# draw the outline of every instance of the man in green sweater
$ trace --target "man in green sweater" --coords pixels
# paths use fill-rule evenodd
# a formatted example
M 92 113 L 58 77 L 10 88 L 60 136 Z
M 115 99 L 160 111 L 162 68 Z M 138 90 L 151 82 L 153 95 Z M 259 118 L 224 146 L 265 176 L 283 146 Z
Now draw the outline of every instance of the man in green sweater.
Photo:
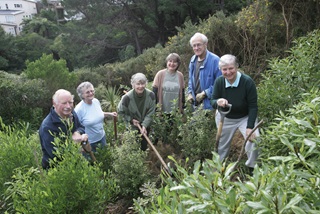
M 132 76 L 131 80 L 131 84 L 133 89 L 124 95 L 118 105 L 118 114 L 122 117 L 126 124 L 127 128 L 131 127 L 132 130 L 138 130 L 142 135 L 144 134 L 149 135 L 150 128 L 152 121 L 152 115 L 154 114 L 156 106 L 156 98 L 154 92 L 146 88 L 147 83 L 147 79 L 145 75 L 141 73 L 137 73 Z M 147 141 L 143 136 L 142 139 L 141 144 L 141 148 L 144 152 L 147 148 Z M 138 128 L 138 125 L 142 126 L 141 133 Z
M 254 81 L 247 75 L 238 71 L 238 64 L 235 56 L 228 54 L 221 57 L 219 63 L 219 67 L 223 75 L 216 79 L 211 102 L 212 106 L 216 109 L 219 107 L 225 108 L 227 104 L 232 104 L 231 110 L 225 117 L 220 139 L 218 150 L 218 154 L 220 155 L 220 161 L 226 158 L 229 152 L 233 136 L 238 128 L 245 139 L 248 136 L 257 122 L 257 114 L 258 110 L 257 101 L 257 90 Z M 257 161 L 258 155 L 258 150 L 256 144 L 252 142 L 252 141 L 260 136 L 258 128 L 251 136 L 246 145 L 245 149 L 248 159 L 246 162 L 246 166 L 248 166 L 251 173 Z M 218 126 L 221 117 L 218 111 L 217 111 L 215 120 Z

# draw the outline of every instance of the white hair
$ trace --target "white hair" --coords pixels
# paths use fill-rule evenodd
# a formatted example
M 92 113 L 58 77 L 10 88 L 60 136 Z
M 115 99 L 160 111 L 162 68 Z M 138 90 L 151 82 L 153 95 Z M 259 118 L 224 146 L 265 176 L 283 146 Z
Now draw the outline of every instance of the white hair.
M 133 75 L 131 79 L 131 85 L 133 86 L 134 84 L 139 82 L 147 84 L 148 82 L 147 78 L 146 77 L 143 73 L 137 73 Z
M 73 95 L 68 91 L 64 89 L 60 89 L 56 91 L 52 98 L 52 99 L 54 103 L 54 104 L 58 104 L 60 100 L 61 99 L 59 99 L 61 95 L 68 95 L 72 96 L 72 100 L 74 97 L 74 95 Z
M 200 37 L 203 42 L 204 43 L 208 43 L 208 39 L 207 36 L 206 36 L 203 34 L 198 32 L 196 33 L 191 37 L 190 41 L 189 41 L 191 46 L 194 44 L 192 44 L 195 39 Z
M 87 81 L 86 82 L 82 82 L 77 88 L 77 93 L 80 99 L 83 100 L 82 93 L 83 95 L 83 89 L 94 88 L 92 84 L 93 83 L 91 83 Z
M 219 67 L 220 69 L 225 66 L 230 65 L 235 65 L 233 66 L 238 67 L 239 65 L 237 61 L 237 59 L 234 55 L 228 54 L 224 55 L 220 58 L 219 64 Z

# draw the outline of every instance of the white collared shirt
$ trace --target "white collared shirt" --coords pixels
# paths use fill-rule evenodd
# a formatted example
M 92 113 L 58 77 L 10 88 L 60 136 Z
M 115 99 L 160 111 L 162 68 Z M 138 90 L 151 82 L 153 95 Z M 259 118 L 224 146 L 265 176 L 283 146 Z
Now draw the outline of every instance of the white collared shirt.
M 238 87 L 241 75 L 242 74 L 238 71 L 237 70 L 237 75 L 236 79 L 233 84 L 230 84 L 228 80 L 226 78 L 225 81 L 225 88 L 232 87 Z

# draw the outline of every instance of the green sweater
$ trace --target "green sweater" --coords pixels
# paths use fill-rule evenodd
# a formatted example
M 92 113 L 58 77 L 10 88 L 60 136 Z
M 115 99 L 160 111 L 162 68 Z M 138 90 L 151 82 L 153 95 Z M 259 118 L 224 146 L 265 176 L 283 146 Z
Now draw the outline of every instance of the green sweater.
M 142 97 L 138 97 L 135 91 L 133 89 L 128 92 L 128 93 L 124 95 L 118 105 L 118 114 L 123 117 L 123 118 L 126 123 L 128 127 L 130 123 L 133 129 L 137 129 L 137 127 L 133 126 L 132 121 L 132 119 L 136 119 L 136 120 L 140 121 L 141 125 L 147 128 L 151 125 L 152 119 L 152 115 L 154 114 L 156 105 L 155 98 L 155 94 L 151 91 L 147 89 L 146 88 Z
M 232 108 L 229 114 L 226 115 L 227 118 L 234 119 L 238 119 L 243 117 L 248 116 L 247 128 L 254 128 L 254 124 L 257 117 L 258 108 L 257 103 L 257 92 L 255 84 L 253 80 L 247 75 L 242 73 L 239 83 L 238 87 L 231 87 L 225 88 L 225 79 L 222 75 L 215 81 L 213 94 L 211 100 L 211 104 L 213 108 L 217 109 L 217 100 L 220 98 L 225 98 L 228 102 L 228 103 L 232 104 Z

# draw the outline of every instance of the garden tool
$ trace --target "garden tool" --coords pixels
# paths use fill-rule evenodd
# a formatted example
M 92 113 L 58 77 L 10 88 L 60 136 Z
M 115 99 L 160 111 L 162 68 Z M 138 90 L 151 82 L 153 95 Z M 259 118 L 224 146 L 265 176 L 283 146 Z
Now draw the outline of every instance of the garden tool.
M 83 149 L 86 153 L 89 153 L 91 158 L 93 162 L 96 162 L 96 159 L 92 150 L 90 143 L 88 141 L 84 141 L 80 143 L 82 144 L 81 145 Z
M 168 176 L 172 176 L 172 173 L 168 166 L 166 165 L 163 159 L 160 155 L 159 153 L 148 137 L 146 134 L 143 134 L 143 135 L 147 141 L 150 146 L 153 150 L 163 166 L 168 174 L 170 175 Z M 142 130 L 141 125 L 139 124 L 138 123 L 138 127 L 141 133 Z
M 265 121 L 261 120 L 251 131 L 245 139 L 241 149 L 241 151 L 237 160 L 236 163 L 231 170 L 231 172 L 235 170 L 240 162 L 242 158 L 242 157 L 244 154 L 246 144 L 250 137 L 259 126 L 260 128 L 261 124 Z
M 263 122 L 263 120 L 261 120 L 251 131 L 248 136 L 247 136 L 241 149 L 241 151 L 238 158 L 237 162 L 240 162 L 241 159 L 244 154 L 246 144 L 250 137 L 254 132 Z
M 117 139 L 117 117 L 113 117 L 114 129 L 114 135 L 116 141 Z
M 222 107 L 218 106 L 218 109 L 217 109 L 220 114 L 221 117 L 220 120 L 217 132 L 216 139 L 215 151 L 218 152 L 219 143 L 221 135 L 223 125 L 225 116 L 231 111 L 232 105 L 233 104 L 227 104 L 228 111 L 224 111 L 223 112 Z

